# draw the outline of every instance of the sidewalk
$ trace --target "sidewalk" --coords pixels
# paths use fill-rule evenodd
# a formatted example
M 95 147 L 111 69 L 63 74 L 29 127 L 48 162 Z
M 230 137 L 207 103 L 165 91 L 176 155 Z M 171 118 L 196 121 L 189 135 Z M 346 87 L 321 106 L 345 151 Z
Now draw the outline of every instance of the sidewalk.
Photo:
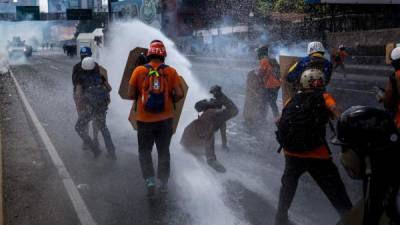
M 39 138 L 37 131 L 32 127 L 33 123 L 29 117 L 21 99 L 18 94 L 15 84 L 10 75 L 2 75 L 0 78 L 0 105 L 3 106 L 0 110 L 0 115 L 1 129 L 3 137 L 2 142 L 2 154 L 3 162 L 2 166 L 3 178 L 3 210 L 4 220 L 7 225 L 31 225 L 35 224 L 46 225 L 63 225 L 80 224 L 64 188 L 56 167 L 52 163 L 50 157 L 46 151 L 43 144 Z
M 0 109 L 0 225 L 4 225 L 4 209 L 5 211 L 4 202 L 4 186 L 5 184 L 3 178 L 4 177 L 3 175 L 4 171 L 3 166 L 4 165 L 3 161 L 2 136 L 2 124 L 1 117 L 2 119 L 1 111 Z M 0 69 L 0 76 L 5 76 L 6 70 L 7 69 L 5 65 L 0 65 Z M 2 90 L 0 88 L 0 94 Z M 1 69 L 5 69 L 3 70 L 1 70 Z M 2 107 L 1 104 L 0 107 Z
M 2 144 L 1 127 L 1 120 L 0 123 L 0 225 L 4 225 L 4 205 L 3 198 L 4 200 L 3 183 L 3 157 Z

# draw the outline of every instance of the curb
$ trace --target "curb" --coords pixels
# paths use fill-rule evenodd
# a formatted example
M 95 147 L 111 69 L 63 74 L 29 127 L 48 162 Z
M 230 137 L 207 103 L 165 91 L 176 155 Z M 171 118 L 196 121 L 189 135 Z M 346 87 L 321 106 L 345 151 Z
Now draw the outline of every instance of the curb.
M 4 225 L 5 224 L 4 219 L 4 209 L 5 211 L 4 204 L 4 190 L 3 173 L 3 159 L 2 142 L 1 129 L 2 125 L 0 120 L 0 225 Z

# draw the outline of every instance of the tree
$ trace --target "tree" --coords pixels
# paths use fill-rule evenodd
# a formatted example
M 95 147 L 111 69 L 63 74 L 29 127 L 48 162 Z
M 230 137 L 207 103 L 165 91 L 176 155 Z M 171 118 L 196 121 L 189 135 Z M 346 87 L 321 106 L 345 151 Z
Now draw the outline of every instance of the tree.
M 266 15 L 272 12 L 296 12 L 303 13 L 305 9 L 305 5 L 304 0 L 257 0 L 257 8 L 262 14 Z

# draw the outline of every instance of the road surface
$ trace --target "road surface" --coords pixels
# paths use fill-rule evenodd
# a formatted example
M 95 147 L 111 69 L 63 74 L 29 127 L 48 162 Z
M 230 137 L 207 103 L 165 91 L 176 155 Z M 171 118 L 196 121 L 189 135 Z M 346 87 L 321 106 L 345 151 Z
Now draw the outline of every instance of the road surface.
M 148 201 L 138 162 L 136 132 L 132 130 L 127 120 L 129 109 L 120 105 L 116 94 L 118 86 L 114 86 L 114 98 L 108 114 L 108 124 L 117 149 L 118 161 L 112 161 L 103 155 L 95 161 L 90 153 L 81 149 L 82 143 L 74 129 L 77 116 L 72 97 L 71 70 L 78 59 L 67 57 L 61 54 L 34 56 L 25 65 L 16 65 L 12 67 L 13 73 L 34 113 L 37 117 L 39 124 L 35 124 L 23 101 L 19 96 L 12 78 L 5 75 L 0 77 L 1 130 L 4 156 L 6 220 L 8 225 L 30 225 L 34 224 L 47 225 L 67 225 L 84 224 L 80 210 L 82 206 L 87 209 L 95 224 L 102 225 L 192 225 L 230 225 L 239 224 L 266 225 L 273 224 L 284 161 L 282 156 L 276 153 L 277 145 L 274 139 L 272 117 L 267 118 L 272 122 L 258 131 L 248 131 L 242 124 L 241 114 L 228 124 L 228 139 L 231 151 L 223 151 L 217 139 L 217 156 L 229 171 L 225 174 L 218 174 L 208 167 L 204 160 L 197 160 L 183 152 L 179 145 L 179 136 L 175 135 L 171 148 L 172 172 L 170 191 L 167 195 L 160 195 L 154 200 Z M 308 175 L 303 177 L 289 215 L 296 223 L 305 225 L 336 224 L 338 216 L 326 198 Z M 242 110 L 243 106 L 246 75 L 250 68 L 232 65 L 224 66 L 193 61 L 192 71 L 202 86 L 207 88 L 218 83 Z M 386 79 L 382 77 L 349 75 L 347 80 L 342 79 L 340 74 L 336 74 L 330 89 L 342 107 L 346 108 L 352 105 L 378 105 L 371 90 L 374 85 L 383 86 Z M 60 167 L 56 167 L 42 136 L 36 129 L 38 125 L 42 126 L 51 143 L 59 156 L 78 194 L 83 201 L 79 204 L 65 185 L 65 177 L 59 175 Z M 360 183 L 349 179 L 345 174 L 342 167 L 337 162 L 349 193 L 354 201 L 360 197 Z M 335 161 L 338 162 L 338 149 L 333 147 Z M 193 113 L 193 120 L 198 115 Z

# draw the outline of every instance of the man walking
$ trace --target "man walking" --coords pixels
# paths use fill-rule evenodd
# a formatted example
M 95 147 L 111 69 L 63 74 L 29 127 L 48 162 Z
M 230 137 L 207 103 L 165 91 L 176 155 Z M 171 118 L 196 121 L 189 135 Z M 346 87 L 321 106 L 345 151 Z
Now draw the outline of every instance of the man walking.
M 153 165 L 151 152 L 155 143 L 158 154 L 158 165 L 157 176 L 161 182 L 161 186 L 160 191 L 167 192 L 167 186 L 170 173 L 170 153 L 169 148 L 173 132 L 174 103 L 179 101 L 184 96 L 179 77 L 175 69 L 169 66 L 164 63 L 167 53 L 163 41 L 155 40 L 150 43 L 147 56 L 150 62 L 142 66 L 138 66 L 133 72 L 129 82 L 129 87 L 128 91 L 129 97 L 135 101 L 137 112 L 134 119 L 137 121 L 137 133 L 139 149 L 139 160 L 149 197 L 154 196 L 156 184 L 155 173 Z
M 80 55 L 81 61 L 74 66 L 72 75 L 73 91 L 74 103 L 75 101 L 76 108 L 78 115 L 78 116 L 85 112 L 85 102 L 80 100 L 82 100 L 82 98 L 77 93 L 77 87 L 80 77 L 84 76 L 85 72 L 82 67 L 82 60 L 87 57 L 91 57 L 92 53 L 91 48 L 87 47 L 82 47 L 80 50 Z M 112 89 L 109 83 L 108 82 L 108 78 L 101 68 L 100 64 L 99 66 L 100 70 L 100 74 L 103 78 L 104 82 L 104 85 L 110 93 Z M 93 131 L 93 140 L 96 145 L 99 145 L 98 138 L 98 136 L 99 130 L 97 126 L 92 125 Z M 89 148 L 89 146 L 84 142 L 81 149 L 85 150 Z M 111 102 L 111 100 L 110 96 L 108 96 L 107 105 Z M 86 130 L 81 132 L 85 132 L 88 133 L 89 129 Z
M 93 152 L 96 159 L 101 152 L 97 143 L 91 139 L 88 133 L 88 129 L 90 121 L 93 121 L 94 136 L 97 136 L 96 130 L 98 130 L 102 133 L 107 150 L 110 158 L 116 159 L 115 148 L 109 131 L 106 125 L 106 115 L 108 108 L 110 87 L 106 84 L 106 79 L 100 73 L 100 66 L 90 57 L 86 57 L 82 60 L 81 67 L 82 71 L 78 73 L 74 80 L 74 85 L 76 89 L 74 92 L 76 101 L 78 108 L 78 120 L 75 127 L 76 130 L 86 145 L 88 145 Z

